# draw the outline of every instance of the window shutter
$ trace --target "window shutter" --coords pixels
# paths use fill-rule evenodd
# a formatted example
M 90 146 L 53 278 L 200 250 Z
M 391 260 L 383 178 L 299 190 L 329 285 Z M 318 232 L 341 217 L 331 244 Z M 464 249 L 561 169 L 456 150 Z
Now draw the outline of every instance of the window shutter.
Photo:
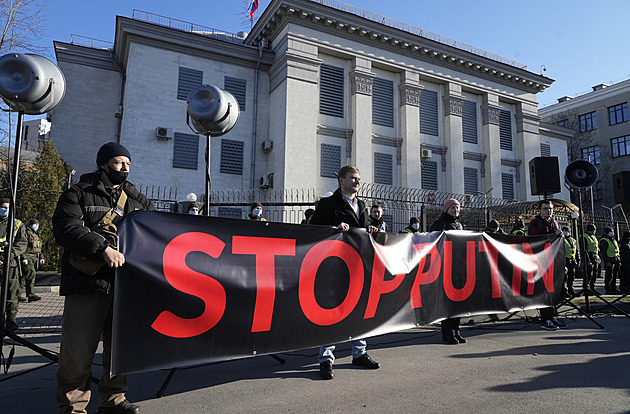
M 512 136 L 511 115 L 510 111 L 501 110 L 500 115 L 499 121 L 500 135 L 500 149 L 512 151 L 513 148 L 512 143 Z
M 392 185 L 393 183 L 393 157 L 391 154 L 379 153 L 374 153 L 374 182 L 376 183 Z
M 186 100 L 190 92 L 196 87 L 203 84 L 203 72 L 197 70 L 181 67 L 179 69 L 177 99 L 182 100 Z
M 320 113 L 338 117 L 344 117 L 344 69 L 328 65 L 322 64 L 320 68 Z
M 463 141 L 466 142 L 476 144 L 478 143 L 477 122 L 477 114 L 476 103 L 472 101 L 464 101 L 462 111 L 462 133 Z
M 426 134 L 438 136 L 438 107 L 437 92 L 428 90 L 422 90 L 420 94 L 420 132 Z
M 478 183 L 479 179 L 478 178 L 479 174 L 478 169 L 472 168 L 464 167 L 464 190 L 466 194 L 470 194 L 475 195 L 478 193 Z
M 332 177 L 334 178 L 341 167 L 341 146 L 326 144 L 322 144 L 321 147 L 320 174 L 323 177 Z
M 176 133 L 174 134 L 173 159 L 173 168 L 191 169 L 196 170 L 198 162 L 199 136 L 191 134 Z
M 246 107 L 246 80 L 235 78 L 230 77 L 226 76 L 224 79 L 224 89 L 232 94 L 236 99 L 239 105 L 239 111 L 245 111 Z
M 514 186 L 514 178 L 513 174 L 506 173 L 502 173 L 502 198 L 511 200 L 515 199 Z
M 438 190 L 438 166 L 436 161 L 423 160 L 421 163 L 421 175 L 422 173 L 421 181 L 422 189 Z
M 384 125 L 382 126 L 393 127 L 394 125 L 394 98 L 393 83 L 392 81 L 378 78 L 374 78 L 372 86 L 372 120 L 373 124 Z

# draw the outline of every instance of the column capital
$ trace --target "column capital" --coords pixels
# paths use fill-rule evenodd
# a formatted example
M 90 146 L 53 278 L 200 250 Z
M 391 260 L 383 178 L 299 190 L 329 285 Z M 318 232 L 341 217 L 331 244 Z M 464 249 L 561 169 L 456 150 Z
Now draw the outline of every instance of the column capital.
M 351 88 L 351 92 L 353 95 L 357 93 L 371 96 L 372 92 L 372 86 L 374 74 L 369 72 L 359 71 L 355 69 L 350 74 Z
M 489 125 L 487 124 L 496 125 L 500 125 L 500 115 L 502 108 L 501 106 L 495 105 L 488 103 L 481 106 L 483 118 L 483 125 Z
M 400 99 L 401 106 L 406 105 L 410 105 L 418 107 L 420 106 L 420 94 L 423 88 L 423 87 L 419 85 L 415 85 L 408 83 L 403 83 L 399 85 Z
M 444 109 L 445 115 L 453 115 L 461 117 L 462 113 L 463 102 L 465 101 L 465 97 L 460 95 L 445 95 L 443 97 Z

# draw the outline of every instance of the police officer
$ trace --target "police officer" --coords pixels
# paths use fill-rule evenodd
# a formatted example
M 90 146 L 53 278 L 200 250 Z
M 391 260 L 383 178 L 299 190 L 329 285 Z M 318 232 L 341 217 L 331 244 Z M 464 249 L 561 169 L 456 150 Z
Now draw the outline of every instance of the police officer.
M 18 294 L 19 292 L 19 257 L 26 251 L 27 241 L 23 224 L 20 220 L 14 219 L 14 237 L 11 251 L 9 254 L 9 261 L 8 286 L 6 308 L 6 328 L 10 331 L 16 331 L 18 327 L 16 319 L 19 308 Z M 10 201 L 8 198 L 0 198 L 0 271 L 4 277 L 6 253 L 8 221 Z
M 262 217 L 263 211 L 263 207 L 261 203 L 257 202 L 256 202 L 251 205 L 250 215 L 249 213 L 245 218 L 246 220 L 261 221 L 267 221 L 266 219 Z
M 35 294 L 35 281 L 37 268 L 45 262 L 42 252 L 42 244 L 41 239 L 38 233 L 40 222 L 35 219 L 31 219 L 26 227 L 27 247 L 26 251 L 22 256 L 21 264 L 22 266 L 22 276 L 20 279 L 20 284 L 21 292 L 25 292 L 28 302 L 40 301 L 41 297 Z
M 575 238 L 571 237 L 570 228 L 564 225 L 561 229 L 564 235 L 565 249 L 565 264 L 567 269 L 564 289 L 566 293 L 572 297 L 576 295 L 573 286 L 576 270 L 579 267 L 580 259 L 579 253 L 577 247 L 577 242 Z
M 605 293 L 614 295 L 616 294 L 620 294 L 616 287 L 616 283 L 618 276 L 620 261 L 620 251 L 618 243 L 614 236 L 616 235 L 611 227 L 604 227 L 604 232 L 600 240 L 599 247 L 604 262 L 605 270 L 605 277 L 604 281 L 605 285 Z
M 586 261 L 587 267 L 587 273 L 584 281 L 585 287 L 589 287 L 591 291 L 596 292 L 595 287 L 596 280 L 599 276 L 601 271 L 600 265 L 599 248 L 597 237 L 595 236 L 596 226 L 589 223 L 584 234 L 584 240 L 586 252 L 583 256 Z
M 419 232 L 420 226 L 420 220 L 416 217 L 412 217 L 411 216 L 409 225 L 404 229 L 399 233 L 401 233 L 414 234 L 418 232 Z
M 526 234 L 524 230 L 525 229 L 525 225 L 524 221 L 520 218 L 518 219 L 517 219 L 515 224 L 510 233 L 511 235 L 522 236 L 526 236 Z

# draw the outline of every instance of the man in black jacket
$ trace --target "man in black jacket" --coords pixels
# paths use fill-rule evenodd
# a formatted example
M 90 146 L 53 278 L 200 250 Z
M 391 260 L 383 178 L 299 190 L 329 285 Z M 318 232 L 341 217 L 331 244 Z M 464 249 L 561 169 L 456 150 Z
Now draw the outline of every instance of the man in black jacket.
M 365 228 L 370 233 L 376 233 L 379 229 L 369 224 L 369 216 L 364 202 L 355 197 L 360 187 L 360 173 L 357 167 L 349 165 L 341 168 L 337 175 L 339 187 L 331 196 L 319 200 L 315 212 L 311 218 L 310 224 L 331 225 L 344 232 L 352 227 L 359 228 Z M 373 361 L 366 351 L 367 344 L 365 340 L 353 340 L 351 344 L 353 357 L 352 364 L 370 369 L 379 369 L 379 363 Z M 319 353 L 320 375 L 323 379 L 334 379 L 332 366 L 335 360 L 334 353 L 335 345 L 322 346 Z
M 110 142 L 100 147 L 96 159 L 98 168 L 96 172 L 83 175 L 77 185 L 73 185 L 60 196 L 52 221 L 55 239 L 63 248 L 60 294 L 65 296 L 60 356 L 57 377 L 56 395 L 60 413 L 85 413 L 91 394 L 92 371 L 91 366 L 102 333 L 103 339 L 103 374 L 98 386 L 100 397 L 99 413 L 139 413 L 139 407 L 126 401 L 127 381 L 125 374 L 110 377 L 113 288 L 115 269 L 125 264 L 125 257 L 117 248 L 116 225 L 122 216 L 136 210 L 154 210 L 152 203 L 132 184 L 126 181 L 129 172 L 131 157 L 129 151 L 120 144 Z M 81 264 L 82 260 L 97 263 L 94 275 Z M 104 218 L 113 216 L 113 226 L 103 227 Z

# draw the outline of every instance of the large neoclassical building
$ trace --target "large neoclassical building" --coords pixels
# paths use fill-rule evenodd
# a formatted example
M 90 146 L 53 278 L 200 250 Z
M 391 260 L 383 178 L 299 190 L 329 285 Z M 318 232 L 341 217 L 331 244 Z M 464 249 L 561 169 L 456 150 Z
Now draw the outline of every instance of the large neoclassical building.
M 491 193 L 492 198 L 532 200 L 528 162 L 542 155 L 559 157 L 561 172 L 566 166 L 566 135 L 553 125 L 541 124 L 536 96 L 554 81 L 527 69 L 526 65 L 342 3 L 304 0 L 272 0 L 249 33 L 232 34 L 135 10 L 132 18 L 117 16 L 115 40 L 111 45 L 85 41 L 55 42 L 56 59 L 67 80 L 65 100 L 50 114 L 52 138 L 64 159 L 79 173 L 94 170 L 94 153 L 103 142 L 120 141 L 133 155 L 133 182 L 177 188 L 179 194 L 204 193 L 205 161 L 205 136 L 195 134 L 186 123 L 188 93 L 199 84 L 212 84 L 233 93 L 239 103 L 240 119 L 229 133 L 211 139 L 210 175 L 213 189 L 306 188 L 322 189 L 322 193 L 336 188 L 335 172 L 346 163 L 359 166 L 364 182 L 461 194 Z M 221 22 L 200 21 L 209 27 Z

